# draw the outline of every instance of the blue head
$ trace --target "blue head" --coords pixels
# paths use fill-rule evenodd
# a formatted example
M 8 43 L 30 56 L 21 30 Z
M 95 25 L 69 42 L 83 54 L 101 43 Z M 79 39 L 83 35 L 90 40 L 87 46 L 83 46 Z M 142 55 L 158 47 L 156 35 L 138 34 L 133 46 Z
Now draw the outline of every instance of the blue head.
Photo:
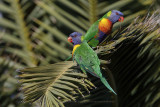
M 81 44 L 81 38 L 82 34 L 78 32 L 74 32 L 70 34 L 68 38 L 68 41 L 74 44 L 74 45 Z
M 107 14 L 108 18 L 113 24 L 119 21 L 120 22 L 121 22 L 125 19 L 123 17 L 123 13 L 117 10 L 111 10 L 113 11 L 109 11 Z

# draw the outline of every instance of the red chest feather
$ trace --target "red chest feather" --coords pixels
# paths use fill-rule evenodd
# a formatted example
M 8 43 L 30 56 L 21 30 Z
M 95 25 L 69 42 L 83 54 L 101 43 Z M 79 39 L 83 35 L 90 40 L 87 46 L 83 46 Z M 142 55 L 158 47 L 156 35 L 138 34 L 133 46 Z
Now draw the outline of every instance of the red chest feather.
M 103 33 L 108 34 L 111 32 L 112 27 L 112 23 L 109 19 L 103 18 L 99 23 L 99 27 L 98 25 L 99 31 L 100 29 Z

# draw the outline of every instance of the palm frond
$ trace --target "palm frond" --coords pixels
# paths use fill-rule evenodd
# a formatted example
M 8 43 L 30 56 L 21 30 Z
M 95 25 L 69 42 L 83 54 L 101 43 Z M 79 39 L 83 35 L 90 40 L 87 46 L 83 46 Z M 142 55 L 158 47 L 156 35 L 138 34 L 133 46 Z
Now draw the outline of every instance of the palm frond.
M 15 19 L 17 26 L 17 33 L 18 33 L 20 37 L 21 38 L 19 39 L 24 41 L 24 45 L 23 49 L 24 47 L 24 53 L 25 51 L 28 55 L 28 59 L 30 59 L 30 63 L 29 61 L 28 65 L 35 66 L 37 62 L 34 56 L 35 56 L 33 52 L 32 51 L 33 46 L 30 44 L 32 43 L 29 37 L 30 33 L 29 34 L 29 30 L 25 23 L 24 19 L 24 15 L 22 11 L 21 6 L 19 4 L 18 0 L 9 0 L 9 1 L 14 9 L 15 10 L 14 12 L 14 16 L 16 20 Z
M 158 39 L 160 37 L 159 30 L 159 19 L 160 15 L 159 12 L 156 12 L 151 15 L 147 16 L 144 18 L 138 18 L 129 26 L 120 33 L 119 33 L 117 37 L 123 38 L 127 38 L 130 36 L 133 38 L 123 41 L 121 45 L 117 46 L 120 48 L 116 49 L 117 42 L 115 42 L 120 40 L 121 39 L 115 40 L 115 41 L 111 43 L 116 50 L 111 53 L 106 53 L 107 50 L 108 52 L 107 46 L 109 45 L 103 46 L 105 47 L 99 50 L 103 53 L 99 53 L 100 58 L 104 60 L 109 59 L 111 59 L 111 63 L 107 65 L 109 69 L 113 73 L 115 81 L 117 91 L 118 95 L 118 101 L 117 103 L 119 107 L 128 107 L 143 106 L 147 107 L 152 106 L 158 107 L 158 102 L 159 98 L 158 98 L 160 86 L 159 88 L 159 78 L 160 74 L 159 71 L 159 67 L 160 59 L 159 61 L 160 53 Z
M 69 26 L 67 27 L 69 27 L 76 31 L 84 33 L 84 31 L 80 29 L 75 25 L 73 24 L 69 21 L 64 18 L 59 14 L 52 8 L 43 2 L 39 1 L 36 1 L 36 4 L 42 8 L 47 12 L 55 17 L 59 20 L 63 22 L 61 23 L 65 23 L 64 24 Z
M 90 80 L 96 87 L 95 89 L 91 90 L 90 89 L 90 94 L 85 94 L 84 99 L 83 97 L 79 97 L 77 98 L 77 102 L 71 102 L 73 101 L 65 102 L 65 106 L 68 107 L 83 107 L 81 106 L 86 107 L 90 106 L 92 107 L 97 106 L 104 107 L 108 106 L 106 107 L 113 107 L 111 106 L 118 104 L 116 103 L 117 101 L 117 95 L 114 94 L 103 85 L 99 78 L 93 77 L 92 75 L 88 74 L 87 73 L 89 80 L 90 78 Z M 102 72 L 106 78 L 107 80 L 115 91 L 116 88 L 114 82 L 114 80 L 112 79 L 114 79 L 112 74 L 106 66 L 106 65 L 103 64 L 102 68 Z
M 5 90 L 7 86 L 16 87 L 17 84 L 12 83 L 13 77 L 18 74 L 14 71 L 18 68 L 42 65 L 46 65 L 50 63 L 54 63 L 59 62 L 66 59 L 70 53 L 72 48 L 70 44 L 65 39 L 70 32 L 77 31 L 84 34 L 92 23 L 97 19 L 104 15 L 110 9 L 117 9 L 121 11 L 125 14 L 125 18 L 124 23 L 116 24 L 113 31 L 118 31 L 123 30 L 122 25 L 123 27 L 127 25 L 136 17 L 141 14 L 142 15 L 149 11 L 154 11 L 153 7 L 155 8 L 159 6 L 158 4 L 158 0 L 139 0 L 123 0 L 119 1 L 115 0 L 110 0 L 106 1 L 100 0 L 89 0 L 79 0 L 75 1 L 73 0 L 69 1 L 61 0 L 7 0 L 1 0 L 0 3 L 0 62 L 1 66 L 0 73 L 1 73 L 0 78 L 1 78 L 3 74 L 6 79 L 4 79 L 3 78 L 0 84 L 1 87 L 0 92 L 5 94 L 1 94 L 0 97 L 1 107 L 14 106 L 25 106 L 27 107 L 32 105 L 26 105 L 18 102 L 23 95 L 19 93 L 18 88 L 13 90 L 8 93 Z M 101 61 L 104 65 L 107 61 L 112 63 L 110 55 L 111 55 L 118 50 L 132 38 L 125 37 L 125 33 L 122 32 L 115 32 L 107 38 L 107 41 L 112 41 L 106 46 L 105 50 L 100 47 L 100 58 L 105 60 Z M 151 35 L 144 39 L 142 43 L 140 44 L 143 49 L 137 56 L 141 58 L 149 49 L 153 50 L 150 54 L 151 56 L 153 51 L 157 56 L 159 52 L 156 51 L 156 48 L 152 49 L 152 45 L 153 46 L 157 44 L 152 44 L 152 41 L 158 44 L 158 39 L 154 39 L 157 37 Z M 83 106 L 89 106 L 90 104 L 94 106 L 95 103 L 91 102 L 87 103 L 90 99 L 92 95 L 87 95 L 88 100 L 85 104 L 82 97 L 81 101 Z M 133 31 L 128 30 L 127 35 L 131 37 Z M 123 37 L 118 40 L 119 36 L 122 33 Z M 143 38 L 137 38 L 138 41 L 144 38 L 144 36 L 140 36 Z M 153 102 L 158 101 L 150 98 Z M 108 103 L 101 104 L 99 101 L 98 104 L 104 105 Z M 100 92 L 99 88 L 97 92 L 104 93 Z M 108 98 L 108 93 L 107 96 L 103 98 Z M 76 107 L 79 104 L 75 103 Z M 147 41 L 149 43 L 146 47 Z M 100 96 L 97 97 L 101 100 Z M 68 103 L 66 100 L 65 105 Z M 113 84 L 112 80 L 110 84 Z M 126 51 L 121 51 L 124 53 Z M 102 101 L 107 101 L 106 99 Z M 109 103 L 111 101 L 109 98 Z M 153 3 L 156 1 L 156 4 Z M 138 33 L 141 35 L 141 32 Z M 106 59 L 103 57 L 106 56 Z M 12 79 L 7 79 L 8 78 L 12 78 Z M 43 6 L 40 4 L 44 4 Z
M 90 87 L 91 89 L 95 86 L 92 83 L 87 80 L 87 76 L 84 74 L 83 74 L 77 70 L 72 70 L 74 69 L 70 67 L 73 67 L 74 63 L 71 61 L 65 61 L 67 62 L 62 62 L 53 64 L 51 65 L 38 67 L 32 68 L 28 68 L 19 70 L 19 81 L 22 85 L 22 90 L 24 93 L 24 101 L 27 102 L 33 102 L 38 100 L 41 102 L 41 106 L 44 107 L 50 107 L 57 106 L 55 107 L 64 106 L 63 103 L 63 102 L 72 101 L 76 101 L 76 98 L 79 94 L 83 96 L 83 92 L 87 91 L 89 92 Z

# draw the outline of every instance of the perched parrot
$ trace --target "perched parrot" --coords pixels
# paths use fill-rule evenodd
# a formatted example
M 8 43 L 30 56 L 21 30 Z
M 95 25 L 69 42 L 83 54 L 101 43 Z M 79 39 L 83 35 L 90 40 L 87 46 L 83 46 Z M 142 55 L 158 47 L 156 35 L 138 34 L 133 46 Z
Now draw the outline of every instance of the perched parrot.
M 80 41 L 86 40 L 88 42 L 89 46 L 94 47 L 95 47 L 105 39 L 111 32 L 113 24 L 119 21 L 120 22 L 122 22 L 124 20 L 123 15 L 123 13 L 117 10 L 114 10 L 110 11 L 107 13 L 101 18 L 94 23 L 89 29 L 85 35 L 86 36 L 80 36 L 82 37 L 78 39 L 82 40 Z M 78 32 L 74 32 L 71 34 L 69 35 L 73 35 L 79 33 L 81 35 L 83 35 L 82 34 Z M 68 60 L 72 57 L 70 56 L 65 60 Z M 67 40 L 72 43 L 72 42 L 73 41 L 69 40 L 70 38 Z
M 100 79 L 105 86 L 114 93 L 116 94 L 109 84 L 106 80 L 102 75 L 100 68 L 100 63 L 99 59 L 97 55 L 93 50 L 88 44 L 86 40 L 81 41 L 81 36 L 83 35 L 77 32 L 70 34 L 69 38 L 68 39 L 72 42 L 73 42 L 74 47 L 73 48 L 72 55 L 73 61 L 75 60 L 79 65 L 81 69 L 85 74 L 86 72 L 86 71 L 90 73 L 94 76 L 100 78 Z
M 89 29 L 85 35 L 86 36 L 81 36 L 81 39 L 82 41 L 85 40 L 88 42 L 89 46 L 94 47 L 95 47 L 104 40 L 107 36 L 108 35 L 110 34 L 114 23 L 119 22 L 117 21 L 122 22 L 124 20 L 123 15 L 123 13 L 119 11 L 115 10 L 111 10 L 113 11 L 110 11 L 107 13 L 101 18 L 94 23 Z

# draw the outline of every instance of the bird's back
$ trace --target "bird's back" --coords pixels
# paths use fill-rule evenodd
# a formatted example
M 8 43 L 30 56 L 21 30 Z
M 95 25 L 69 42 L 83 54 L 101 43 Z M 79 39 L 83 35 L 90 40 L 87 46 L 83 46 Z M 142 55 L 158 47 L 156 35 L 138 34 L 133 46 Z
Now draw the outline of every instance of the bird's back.
M 97 55 L 93 50 L 87 43 L 86 41 L 83 41 L 80 45 L 74 52 L 73 57 L 77 62 L 80 66 L 81 67 L 84 69 L 87 69 L 90 73 L 94 73 L 94 77 L 96 73 L 97 77 L 101 76 L 100 75 L 99 73 L 100 71 L 100 63 L 99 59 Z

